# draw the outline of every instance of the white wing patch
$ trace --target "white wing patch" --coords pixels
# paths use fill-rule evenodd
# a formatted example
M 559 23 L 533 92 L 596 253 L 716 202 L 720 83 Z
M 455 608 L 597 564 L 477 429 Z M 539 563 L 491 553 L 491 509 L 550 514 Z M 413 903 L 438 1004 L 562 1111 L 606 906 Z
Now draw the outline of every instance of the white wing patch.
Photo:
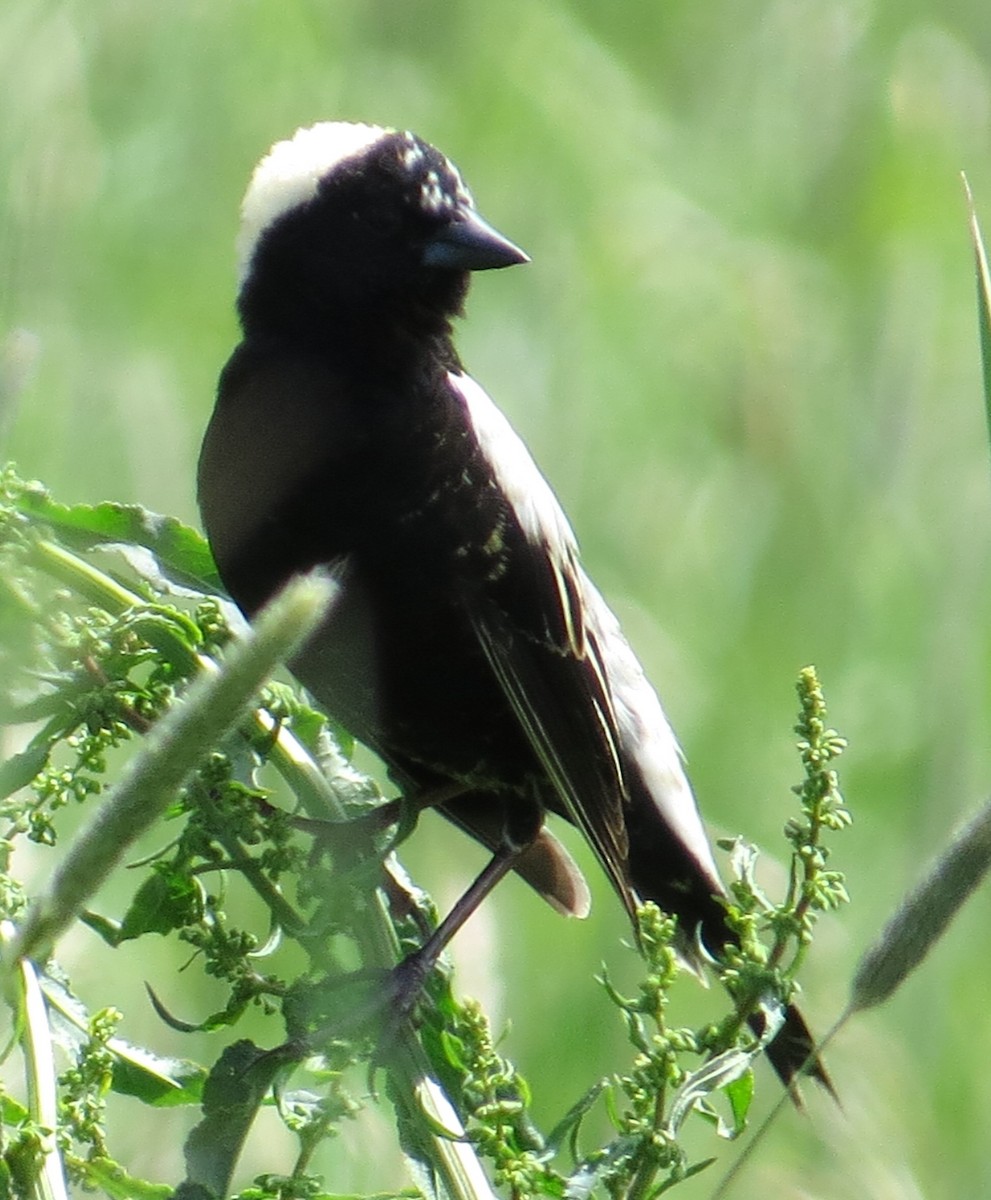
M 543 548 L 550 556 L 566 626 L 575 653 L 587 656 L 589 639 L 597 646 L 622 753 L 636 764 L 651 799 L 666 822 L 712 882 L 713 892 L 723 890 L 713 856 L 686 773 L 677 742 L 655 691 L 621 631 L 617 619 L 578 563 L 576 539 L 557 499 L 523 443 L 506 418 L 480 386 L 467 375 L 451 373 L 449 381 L 463 399 L 478 442 L 530 542 Z M 581 614 L 574 612 L 576 591 Z
M 276 143 L 256 167 L 242 203 L 241 226 L 237 241 L 239 281 L 244 282 L 254 249 L 261 235 L 280 216 L 304 203 L 315 195 L 319 181 L 341 163 L 358 155 L 392 131 L 372 125 L 343 122 L 323 122 L 300 129 L 289 139 Z
M 551 554 L 555 572 L 578 552 L 576 539 L 556 497 L 522 441 L 509 422 L 480 385 L 468 375 L 449 373 L 450 384 L 462 398 L 480 447 L 519 520 L 525 535 L 532 544 L 544 546 Z
M 620 630 L 618 621 L 598 591 L 585 574 L 581 571 L 582 589 L 589 626 L 597 630 L 622 746 L 638 766 L 651 799 L 669 826 L 710 879 L 713 892 L 721 892 L 723 888 L 690 784 L 683 766 L 683 756 L 657 695 L 634 652 Z

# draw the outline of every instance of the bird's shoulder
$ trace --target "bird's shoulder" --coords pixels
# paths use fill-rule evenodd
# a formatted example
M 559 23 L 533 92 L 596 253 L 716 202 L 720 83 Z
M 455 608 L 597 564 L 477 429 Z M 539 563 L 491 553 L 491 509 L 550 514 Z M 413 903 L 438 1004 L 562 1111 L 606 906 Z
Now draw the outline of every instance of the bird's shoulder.
M 329 355 L 289 345 L 245 340 L 234 351 L 220 376 L 215 410 L 206 438 L 238 434 L 255 445 L 265 441 L 265 453 L 298 453 L 300 447 L 307 447 L 310 455 L 332 453 L 345 458 L 350 447 L 341 441 L 356 424 L 350 417 L 360 407 L 364 389 L 360 374 L 350 370 L 346 362 Z M 267 441 L 266 435 L 278 432 L 278 437 Z

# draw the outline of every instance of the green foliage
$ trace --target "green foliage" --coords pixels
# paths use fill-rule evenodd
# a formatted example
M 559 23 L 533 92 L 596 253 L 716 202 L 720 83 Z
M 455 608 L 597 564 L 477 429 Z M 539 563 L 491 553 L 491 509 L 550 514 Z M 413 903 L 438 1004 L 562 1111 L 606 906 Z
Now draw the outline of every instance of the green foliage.
M 964 181 L 970 213 L 971 234 L 975 257 L 975 272 L 977 287 L 977 302 L 985 407 L 989 431 L 991 433 L 991 270 L 989 266 L 986 248 L 969 185 L 964 175 Z
M 252 166 L 272 140 L 316 118 L 375 119 L 418 130 L 454 156 L 486 215 L 533 254 L 533 265 L 477 280 L 459 338 L 465 362 L 523 433 L 576 525 L 589 571 L 619 612 L 681 739 L 706 820 L 773 849 L 793 771 L 780 733 L 792 723 L 787 681 L 799 662 L 816 661 L 854 748 L 844 760 L 844 788 L 859 816 L 842 862 L 858 902 L 808 963 L 806 1000 L 819 1027 L 846 996 L 845 977 L 920 864 L 985 795 L 991 770 L 991 583 L 987 453 L 959 170 L 965 168 L 984 217 L 991 192 L 987 120 L 991 90 L 991 33 L 987 0 L 757 1 L 466 0 L 458 5 L 251 0 L 237 4 L 126 4 L 5 0 L 0 6 L 4 103 L 0 108 L 0 431 L 12 456 L 70 501 L 135 500 L 194 521 L 195 457 L 221 365 L 235 342 L 233 247 L 239 201 Z M 929 968 L 836 1048 L 831 1064 L 858 1081 L 836 1151 L 815 1153 L 816 1121 L 781 1122 L 766 1190 L 859 1195 L 865 1189 L 953 1196 L 987 1189 L 986 1082 L 973 1037 L 986 1018 L 989 974 L 974 953 L 989 920 L 978 895 Z M 469 963 L 476 936 L 493 966 L 476 985 L 496 1007 L 525 995 L 528 1008 L 499 1042 L 542 1085 L 535 1104 L 551 1122 L 585 1085 L 579 1061 L 604 1075 L 617 1053 L 587 978 L 589 953 L 621 980 L 624 918 L 592 874 L 594 914 L 582 928 L 561 925 L 509 882 L 458 951 Z M 136 1041 L 155 1040 L 141 1023 L 142 981 L 176 965 L 175 939 L 152 936 L 122 946 L 127 972 L 110 983 L 104 957 L 73 941 L 74 977 L 88 980 L 95 1008 L 121 1002 Z M 387 1190 L 402 1183 L 401 1164 L 377 1147 L 359 1160 L 339 1139 L 320 1162 L 337 1191 Z M 418 876 L 451 888 L 473 868 L 454 831 L 439 827 L 405 851 Z M 194 967 L 163 998 L 194 1023 L 223 1004 Z M 64 840 L 79 816 L 73 800 L 55 818 Z M 183 1128 L 173 1125 L 156 1154 L 182 1142 Z M 126 904 L 116 894 L 100 906 L 119 918 Z M 681 1192 L 708 1195 L 706 1176 Z M 262 945 L 267 925 L 245 920 Z M 136 1152 L 150 1147 L 130 1124 Z
M 7 873 L 5 917 L 19 926 L 4 951 L 9 973 L 21 955 L 54 943 L 76 914 L 114 952 L 149 936 L 176 937 L 227 996 L 219 1008 L 194 1023 L 174 1015 L 151 993 L 164 1026 L 187 1033 L 241 1026 L 249 1009 L 282 1021 L 269 1032 L 278 1045 L 267 1052 L 240 1036 L 209 1067 L 159 1056 L 117 1036 L 121 1013 L 107 1008 L 89 1015 L 51 961 L 39 981 L 44 1004 L 20 1015 L 34 1040 L 48 1043 L 49 1025 L 71 1060 L 58 1078 L 57 1147 L 69 1180 L 120 1197 L 159 1195 L 164 1186 L 132 1176 L 114 1157 L 105 1100 L 112 1091 L 154 1106 L 200 1105 L 203 1116 L 186 1139 L 183 1196 L 226 1196 L 258 1111 L 273 1103 L 298 1148 L 290 1171 L 265 1173 L 244 1196 L 308 1197 L 324 1194 L 309 1166 L 315 1151 L 364 1107 L 353 1080 L 362 1061 L 385 1073 L 405 1152 L 423 1189 L 456 1198 L 486 1194 L 473 1155 L 491 1162 L 494 1182 L 515 1197 L 585 1195 L 599 1189 L 614 1199 L 641 1200 L 699 1172 L 713 1159 L 690 1162 L 678 1137 L 692 1111 L 712 1119 L 726 1137 L 743 1132 L 752 1095 L 751 1061 L 758 1048 L 741 1023 L 754 1004 L 788 1000 L 795 970 L 767 971 L 790 938 L 807 945 L 812 915 L 840 893 L 823 885 L 821 832 L 842 826 L 835 775 L 824 768 L 841 741 L 822 727 L 822 701 L 813 677 L 803 713 L 804 820 L 788 827 L 795 859 L 789 896 L 781 907 L 762 899 L 750 875 L 735 882 L 734 922 L 748 933 L 743 948 L 718 968 L 739 1004 L 718 1030 L 677 1029 L 668 1024 L 669 991 L 681 968 L 674 949 L 675 924 L 650 905 L 640 913 L 639 939 L 648 972 L 635 999 L 626 999 L 604 978 L 606 992 L 623 1017 L 633 1056 L 630 1066 L 592 1089 L 547 1136 L 533 1122 L 531 1089 L 514 1065 L 497 1053 L 487 1021 L 477 1003 L 456 1001 L 443 968 L 428 982 L 419 1038 L 383 1010 L 383 969 L 418 942 L 435 912 L 388 855 L 393 838 L 372 818 L 376 788 L 353 770 L 324 720 L 281 684 L 264 689 L 245 719 L 240 700 L 231 707 L 232 732 L 210 753 L 201 739 L 181 773 L 165 771 L 163 753 L 176 718 L 200 722 L 196 678 L 216 674 L 208 656 L 232 647 L 210 569 L 200 579 L 191 568 L 205 561 L 195 534 L 170 521 L 114 505 L 68 508 L 6 469 L 0 513 L 4 645 L 27 647 L 2 701 L 9 722 L 36 729 L 8 772 L 11 786 L 4 801 L 8 862 L 21 838 L 63 855 L 47 895 L 25 913 L 24 889 Z M 5 1111 L 5 1166 L 18 1194 L 29 1194 L 53 1152 L 39 1114 L 12 1102 Z M 159 824 L 166 842 L 133 864 L 140 873 L 118 918 L 89 908 L 89 898 L 145 824 Z M 126 786 L 150 756 L 154 770 L 177 782 L 148 811 L 113 826 Z M 612 1141 L 590 1153 L 578 1154 L 578 1128 L 602 1095 L 615 1127 Z M 238 923 L 246 900 L 241 884 L 261 902 L 271 929 L 266 943 Z M 447 1089 L 448 1117 L 430 1117 L 421 1096 L 428 1073 Z M 63 811 L 100 805 L 88 828 L 62 845 Z M 266 763 L 291 782 L 296 808 L 284 808 L 259 776 Z M 388 873 L 393 915 L 373 895 L 384 867 Z M 103 828 L 95 869 L 79 851 Z M 143 740 L 121 773 L 114 755 Z M 461 1178 L 443 1158 L 454 1146 L 461 1157 Z M 731 1115 L 727 1124 L 712 1103 L 723 1092 Z M 570 1145 L 572 1170 L 557 1165 Z
M 113 1082 L 114 1056 L 108 1045 L 123 1014 L 106 1008 L 93 1014 L 89 1022 L 87 1040 L 79 1046 L 74 1065 L 61 1073 L 59 1078 L 60 1100 L 60 1123 L 58 1138 L 63 1155 L 70 1165 L 69 1177 L 81 1182 L 86 1178 L 84 1167 L 75 1165 L 78 1145 L 88 1147 L 87 1159 L 107 1159 L 105 1123 L 105 1097 Z

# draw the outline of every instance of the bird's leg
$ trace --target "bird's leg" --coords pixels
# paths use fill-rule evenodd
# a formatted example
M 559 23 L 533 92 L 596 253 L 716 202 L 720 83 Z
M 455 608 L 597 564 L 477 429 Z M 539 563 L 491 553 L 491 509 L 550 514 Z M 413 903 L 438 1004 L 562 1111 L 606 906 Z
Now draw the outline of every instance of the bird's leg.
M 534 842 L 543 824 L 543 809 L 538 803 L 521 805 L 518 810 L 506 811 L 501 839 L 490 860 L 423 944 L 393 969 L 390 990 L 393 997 L 394 1019 L 401 1020 L 410 1014 L 427 978 L 448 945 L 475 910 L 512 868 L 520 857 Z
M 374 1062 L 379 1063 L 393 1045 L 402 1025 L 411 1015 L 427 978 L 451 940 L 479 905 L 509 871 L 538 836 L 543 824 L 543 808 L 535 798 L 512 806 L 502 805 L 502 829 L 498 844 L 490 860 L 440 924 L 432 931 L 424 931 L 424 943 L 386 973 L 370 968 L 362 969 L 335 983 L 379 980 L 374 996 L 311 1032 L 297 1035 L 273 1051 L 291 1061 L 297 1061 L 316 1051 L 327 1039 L 346 1036 L 378 1017 L 383 1023 Z M 389 872 L 388 864 L 383 864 L 385 869 L 384 884 L 390 905 L 408 909 L 418 924 L 422 924 L 422 914 L 401 881 Z M 502 803 L 494 796 L 493 803 Z
M 288 1062 L 298 1062 L 315 1051 L 327 1040 L 346 1036 L 375 1018 L 381 1018 L 382 1029 L 372 1061 L 372 1071 L 383 1062 L 394 1045 L 403 1024 L 411 1015 L 429 975 L 452 939 L 483 900 L 512 868 L 513 864 L 529 843 L 517 844 L 506 837 L 486 865 L 443 920 L 420 947 L 409 954 L 387 973 L 383 986 L 376 989 L 376 996 L 367 1006 L 361 1005 L 313 1032 L 292 1038 L 269 1052 Z M 381 975 L 374 969 L 362 969 L 349 976 L 349 980 L 374 980 Z
M 453 938 L 484 899 L 511 869 L 521 850 L 500 847 L 473 882 L 423 944 L 395 967 L 392 972 L 392 988 L 399 1015 L 406 1016 L 411 1010 L 426 979 Z

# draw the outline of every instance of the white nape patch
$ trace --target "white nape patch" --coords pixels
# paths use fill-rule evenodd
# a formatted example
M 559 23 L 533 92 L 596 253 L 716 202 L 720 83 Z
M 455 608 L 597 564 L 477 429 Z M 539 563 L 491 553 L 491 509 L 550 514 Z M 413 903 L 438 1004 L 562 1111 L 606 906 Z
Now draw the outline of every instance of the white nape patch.
M 619 622 L 579 564 L 576 539 L 556 497 L 514 429 L 483 389 L 467 375 L 449 373 L 449 381 L 463 400 L 480 447 L 517 516 L 528 541 L 547 550 L 557 570 L 572 574 L 584 616 L 586 629 L 597 644 L 613 704 L 622 753 L 636 763 L 649 794 L 661 815 L 711 881 L 713 893 L 723 890 L 717 868 L 682 761 L 680 749 L 656 693 L 635 654 L 622 633 Z
M 277 142 L 255 168 L 241 207 L 241 225 L 236 244 L 239 280 L 243 284 L 257 242 L 266 229 L 283 214 L 303 204 L 315 195 L 319 181 L 340 164 L 358 155 L 392 131 L 378 126 L 345 122 L 324 122 L 300 129 L 289 139 Z
M 463 400 L 480 447 L 519 521 L 525 535 L 532 544 L 545 547 L 556 563 L 569 562 L 577 553 L 577 544 L 572 530 L 554 493 L 536 465 L 525 445 L 506 418 L 483 389 L 469 375 L 448 373 L 449 382 Z

